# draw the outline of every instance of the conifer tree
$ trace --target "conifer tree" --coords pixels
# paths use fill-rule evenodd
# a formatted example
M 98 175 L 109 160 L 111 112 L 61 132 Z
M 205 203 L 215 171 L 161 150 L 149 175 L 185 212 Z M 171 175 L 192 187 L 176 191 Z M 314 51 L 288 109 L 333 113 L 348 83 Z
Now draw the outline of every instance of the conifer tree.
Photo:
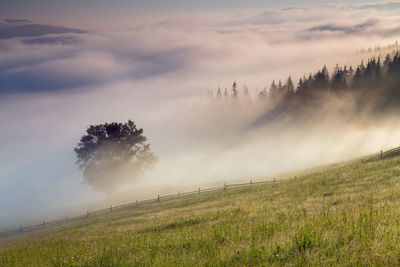
M 345 80 L 346 71 L 348 70 L 340 68 L 337 66 L 333 74 L 331 82 L 331 88 L 334 92 L 338 92 L 347 89 L 346 78 Z
M 278 95 L 278 87 L 276 85 L 274 79 L 272 83 L 272 85 L 271 83 L 269 94 L 271 98 L 276 98 Z
M 237 98 L 238 96 L 237 84 L 235 80 L 232 86 L 232 96 L 233 98 Z
M 313 80 L 313 88 L 316 90 L 328 90 L 329 86 L 329 76 L 328 71 L 325 65 L 324 66 L 321 71 L 319 71 L 314 75 Z
M 228 88 L 225 88 L 224 93 L 224 97 L 226 98 L 230 97 L 229 96 L 227 89 Z
M 294 86 L 293 82 L 291 78 L 291 76 L 289 76 L 287 81 L 285 85 L 286 93 L 287 96 L 290 96 L 294 94 Z
M 219 86 L 216 94 L 217 95 L 217 99 L 221 99 L 222 97 L 222 92 L 220 87 Z
M 265 90 L 263 90 L 259 92 L 257 96 L 257 100 L 260 101 L 265 101 L 266 99 L 266 95 L 264 91 Z

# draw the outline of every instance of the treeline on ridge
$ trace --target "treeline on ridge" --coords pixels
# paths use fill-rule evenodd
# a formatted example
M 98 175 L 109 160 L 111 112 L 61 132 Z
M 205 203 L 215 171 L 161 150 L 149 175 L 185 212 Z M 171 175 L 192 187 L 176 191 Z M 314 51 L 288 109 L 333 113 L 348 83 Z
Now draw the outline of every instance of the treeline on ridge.
M 325 66 L 320 70 L 313 74 L 305 75 L 299 79 L 296 86 L 290 76 L 283 82 L 280 79 L 278 82 L 272 81 L 268 89 L 266 87 L 257 93 L 255 103 L 271 102 L 276 105 L 284 104 L 287 110 L 295 104 L 297 108 L 302 105 L 310 105 L 323 102 L 326 95 L 333 96 L 339 98 L 349 96 L 353 97 L 353 101 L 362 109 L 363 106 L 367 106 L 373 110 L 380 111 L 400 107 L 400 55 L 398 51 L 391 54 L 387 54 L 382 62 L 381 57 L 369 59 L 365 65 L 362 61 L 357 67 L 349 66 L 345 66 L 341 67 L 337 65 L 331 75 Z M 238 86 L 235 80 L 231 90 L 218 88 L 216 92 L 208 92 L 208 97 L 220 100 L 227 100 L 234 101 L 240 99 L 251 99 L 249 89 L 245 86 L 240 94 Z

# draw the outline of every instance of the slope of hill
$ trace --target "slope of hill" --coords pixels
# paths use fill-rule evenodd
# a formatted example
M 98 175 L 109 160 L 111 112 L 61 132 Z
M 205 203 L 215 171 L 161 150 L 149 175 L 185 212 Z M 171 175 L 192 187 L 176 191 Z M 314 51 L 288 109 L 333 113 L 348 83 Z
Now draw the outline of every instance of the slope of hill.
M 90 219 L 84 222 L 38 234 L 3 240 L 0 246 L 0 266 L 41 266 L 45 265 L 68 266 L 84 266 L 136 265 L 169 266 L 205 265 L 214 266 L 236 265 L 240 266 L 273 265 L 398 265 L 400 257 L 400 192 L 400 157 L 362 164 L 360 160 L 339 164 L 299 176 L 295 179 L 207 195 L 201 195 L 197 198 L 167 202 Z

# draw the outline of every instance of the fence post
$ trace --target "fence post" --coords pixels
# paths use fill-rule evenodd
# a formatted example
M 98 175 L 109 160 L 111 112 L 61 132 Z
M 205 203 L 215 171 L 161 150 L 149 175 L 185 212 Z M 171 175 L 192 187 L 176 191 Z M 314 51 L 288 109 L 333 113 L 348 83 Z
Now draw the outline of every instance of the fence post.
M 226 192 L 227 187 L 225 182 L 224 184 L 224 191 Z
M 274 183 L 276 180 L 274 176 L 273 181 Z
M 362 158 L 362 163 L 364 163 L 364 160 Z
M 112 204 L 110 207 L 110 212 L 112 212 Z
M 252 186 L 253 182 L 252 184 L 252 179 L 250 182 L 250 186 Z
M 381 149 L 381 155 L 380 156 L 382 160 L 383 157 L 383 151 Z
M 160 197 L 158 193 L 158 196 L 157 201 L 160 202 Z

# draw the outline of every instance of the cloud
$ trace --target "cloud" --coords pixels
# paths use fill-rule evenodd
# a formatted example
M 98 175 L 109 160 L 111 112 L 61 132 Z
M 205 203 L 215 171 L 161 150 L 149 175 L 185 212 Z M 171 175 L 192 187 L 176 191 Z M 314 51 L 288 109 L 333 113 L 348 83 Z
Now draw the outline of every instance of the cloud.
M 3 54 L 0 58 L 0 94 L 46 92 L 77 89 L 82 90 L 101 84 L 115 82 L 119 80 L 140 80 L 187 71 L 191 75 L 196 71 L 202 73 L 210 70 L 226 73 L 236 73 L 238 68 L 234 61 L 240 61 L 243 69 L 260 72 L 261 59 L 268 60 L 271 53 L 266 51 L 271 45 L 275 49 L 275 45 L 287 46 L 299 42 L 307 42 L 313 40 L 329 40 L 354 36 L 390 38 L 400 31 L 394 22 L 375 15 L 367 19 L 353 18 L 354 10 L 337 6 L 319 6 L 310 8 L 296 7 L 264 11 L 251 14 L 205 18 L 172 18 L 140 24 L 130 30 L 111 33 L 72 34 L 59 32 L 51 35 L 19 39 L 20 44 L 16 44 L 10 39 L 0 40 L 0 48 Z M 99 57 L 102 63 L 86 55 L 98 53 L 104 55 Z M 226 62 L 223 67 L 212 59 Z M 253 51 L 248 51 L 245 46 L 252 47 Z M 69 70 L 64 70 L 58 66 L 65 66 Z M 24 22 L 24 20 L 15 20 L 15 23 Z M 262 71 L 273 71 L 267 67 Z M 240 53 L 248 58 L 243 60 Z M 365 16 L 370 11 L 362 11 Z M 92 60 L 94 65 L 86 62 Z
M 12 69 L 4 71 L 0 74 L 0 86 L 2 94 L 28 92 L 42 92 L 46 91 L 53 92 L 64 89 L 68 89 L 87 86 L 91 84 L 109 81 L 121 75 L 126 71 L 123 68 L 111 55 L 99 52 L 84 52 L 75 54 L 68 58 L 63 58 L 51 59 L 45 62 L 34 64 L 18 66 Z
M 192 59 L 191 54 L 195 53 L 196 47 L 192 45 L 166 44 L 166 38 L 157 40 L 160 44 L 155 47 L 155 40 L 138 39 L 130 33 L 124 33 L 117 36 L 85 35 L 54 35 L 45 37 L 24 39 L 17 41 L 6 41 L 0 42 L 0 48 L 3 52 L 0 64 L 0 95 L 20 93 L 57 92 L 68 90 L 87 90 L 90 85 L 92 89 L 97 85 L 111 83 L 118 80 L 131 79 L 144 79 L 170 73 L 183 68 Z
M 398 1 L 382 1 L 384 2 L 371 3 L 356 5 L 355 7 L 359 9 L 369 9 L 384 10 L 388 10 L 393 11 L 397 9 L 400 9 L 400 2 Z
M 31 21 L 26 19 L 5 19 L 3 20 L 9 24 L 24 24 L 31 23 Z
M 371 18 L 361 22 L 352 22 L 355 23 L 351 25 L 349 21 L 347 24 L 339 23 L 329 23 L 318 25 L 313 26 L 305 30 L 299 31 L 297 34 L 297 38 L 300 40 L 310 40 L 317 39 L 322 40 L 342 38 L 360 37 L 365 38 L 365 37 L 378 38 L 396 38 L 400 31 L 400 27 L 398 26 L 400 21 L 396 18 L 392 19 L 375 18 Z
M 341 18 L 347 18 L 354 15 L 354 9 L 349 5 L 334 5 L 329 5 L 308 7 L 301 7 L 295 6 L 279 9 L 267 9 L 261 12 L 236 15 L 226 21 L 221 25 L 229 26 L 252 25 L 276 26 L 283 25 L 290 23 L 318 22 Z
M 310 28 L 309 31 L 314 32 L 338 32 L 344 34 L 349 34 L 362 33 L 376 25 L 381 21 L 377 19 L 370 19 L 355 25 L 349 25 L 343 26 L 332 24 L 327 24 L 319 26 L 315 26 Z
M 82 43 L 82 39 L 76 36 L 67 36 L 63 35 L 61 36 L 55 36 L 45 37 L 33 38 L 25 39 L 21 40 L 22 43 L 26 45 L 47 45 L 45 44 L 54 45 L 77 45 L 81 43 Z
M 32 22 L 28 20 L 24 19 L 10 19 L 0 18 L 0 30 L 3 29 L 9 28 L 13 27 L 18 26 L 29 24 L 33 23 Z
M 243 17 L 241 16 L 236 16 L 231 20 L 222 24 L 222 26 L 234 26 L 250 24 L 251 25 L 260 25 L 279 24 L 285 22 L 285 18 L 286 17 L 282 16 L 282 13 L 276 10 L 266 10 L 257 14 Z
M 71 28 L 61 27 L 56 27 L 47 25 L 33 24 L 28 24 L 1 29 L 0 30 L 0 39 L 4 39 L 20 37 L 35 37 L 42 36 L 50 34 L 55 34 L 76 33 L 78 34 L 87 33 L 86 31 Z

